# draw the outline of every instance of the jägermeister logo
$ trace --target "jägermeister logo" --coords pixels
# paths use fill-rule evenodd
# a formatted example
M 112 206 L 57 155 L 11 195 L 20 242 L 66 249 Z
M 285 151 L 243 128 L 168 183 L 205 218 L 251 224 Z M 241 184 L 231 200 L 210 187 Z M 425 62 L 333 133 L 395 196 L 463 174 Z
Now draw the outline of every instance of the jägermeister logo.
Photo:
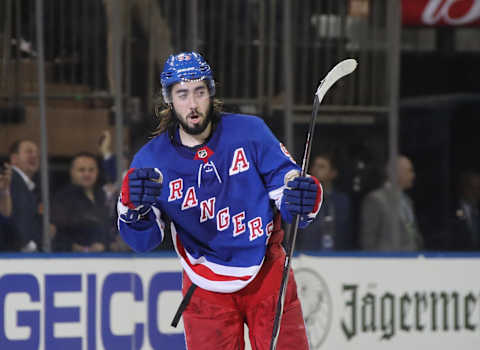
M 359 284 L 343 284 L 344 313 L 341 322 L 341 329 L 346 338 L 350 340 L 361 334 L 374 334 L 383 340 L 391 339 L 400 333 L 406 334 L 423 333 L 445 333 L 466 331 L 473 332 L 480 328 L 480 320 L 478 316 L 478 309 L 480 305 L 480 292 L 469 292 L 461 293 L 457 291 L 438 290 L 394 292 L 390 291 L 375 292 L 369 289 L 364 292 L 360 292 Z

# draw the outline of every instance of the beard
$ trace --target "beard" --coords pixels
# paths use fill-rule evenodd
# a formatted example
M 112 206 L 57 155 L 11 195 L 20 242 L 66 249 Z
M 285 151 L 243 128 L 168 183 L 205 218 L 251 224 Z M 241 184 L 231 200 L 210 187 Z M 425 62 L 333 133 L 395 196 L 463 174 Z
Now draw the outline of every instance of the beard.
M 213 107 L 211 104 L 208 112 L 205 118 L 201 123 L 197 124 L 192 127 L 187 124 L 186 119 L 185 121 L 178 117 L 177 113 L 173 109 L 173 115 L 174 113 L 175 117 L 182 128 L 187 134 L 194 135 L 198 135 L 202 133 L 207 127 L 212 120 Z M 200 112 L 195 113 L 201 116 Z

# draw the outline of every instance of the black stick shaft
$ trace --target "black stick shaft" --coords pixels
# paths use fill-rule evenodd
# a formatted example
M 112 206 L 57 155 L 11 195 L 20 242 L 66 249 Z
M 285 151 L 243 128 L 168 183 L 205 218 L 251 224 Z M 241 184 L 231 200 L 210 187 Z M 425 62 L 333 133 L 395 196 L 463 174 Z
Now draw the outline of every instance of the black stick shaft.
M 285 298 L 285 294 L 288 283 L 289 272 L 297 234 L 300 215 L 296 215 L 290 229 L 286 246 L 286 254 L 284 266 L 277 304 L 272 334 L 272 338 L 270 348 L 270 350 L 275 350 L 279 335 L 281 320 L 283 313 Z M 311 141 L 313 137 L 319 105 L 319 100 L 317 95 L 315 95 L 311 120 L 306 140 L 302 163 L 301 176 L 305 176 L 308 168 L 311 149 Z

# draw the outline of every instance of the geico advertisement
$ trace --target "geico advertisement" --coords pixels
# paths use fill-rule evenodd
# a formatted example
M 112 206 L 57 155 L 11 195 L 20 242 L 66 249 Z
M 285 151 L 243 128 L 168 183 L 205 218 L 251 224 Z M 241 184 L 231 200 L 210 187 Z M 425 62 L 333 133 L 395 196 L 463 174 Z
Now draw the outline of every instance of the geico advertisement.
M 21 259 L 0 260 L 0 349 L 37 350 L 84 350 L 179 349 L 185 349 L 182 323 L 176 328 L 171 328 L 170 323 L 181 300 L 181 268 L 176 258 L 135 259 L 127 257 L 123 259 L 90 259 L 86 258 L 38 259 L 25 260 Z
M 0 349 L 38 350 L 185 349 L 182 322 L 175 330 L 170 323 L 181 300 L 181 269 L 176 258 L 145 257 L 133 258 L 57 258 L 51 256 L 45 259 L 0 259 Z M 311 349 L 415 349 L 428 346 L 438 349 L 480 349 L 480 281 L 477 276 L 480 266 L 480 259 L 416 258 L 377 258 L 315 257 L 302 255 L 294 259 L 293 263 Z

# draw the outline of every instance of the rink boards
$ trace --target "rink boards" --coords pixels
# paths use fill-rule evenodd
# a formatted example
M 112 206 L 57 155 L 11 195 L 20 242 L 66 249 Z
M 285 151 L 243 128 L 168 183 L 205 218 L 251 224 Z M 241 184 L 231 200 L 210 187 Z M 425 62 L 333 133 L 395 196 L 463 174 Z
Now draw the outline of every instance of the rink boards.
M 40 350 L 59 349 L 78 350 L 129 349 L 185 349 L 182 323 L 175 329 L 169 325 L 181 300 L 181 269 L 176 257 L 169 255 L 32 255 L 8 254 L 0 257 L 0 349 Z M 333 255 L 327 256 L 301 255 L 294 258 L 293 263 L 311 349 L 397 349 L 431 347 L 438 349 L 480 349 L 480 255 L 398 255 L 394 256 L 370 255 Z

